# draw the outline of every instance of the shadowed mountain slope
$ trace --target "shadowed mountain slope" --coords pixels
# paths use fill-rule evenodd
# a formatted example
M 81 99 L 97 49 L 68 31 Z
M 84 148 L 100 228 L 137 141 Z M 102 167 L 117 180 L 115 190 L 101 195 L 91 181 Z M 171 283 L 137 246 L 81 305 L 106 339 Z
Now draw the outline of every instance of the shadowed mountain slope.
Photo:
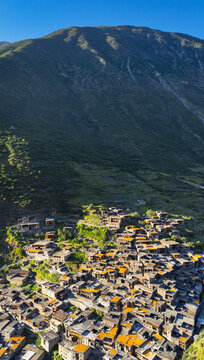
M 147 196 L 154 204 L 156 197 L 161 196 L 167 201 L 173 201 L 172 197 L 182 200 L 182 193 L 187 202 L 185 206 L 203 206 L 202 198 L 204 147 L 204 41 L 183 34 L 167 33 L 143 27 L 118 26 L 114 27 L 81 28 L 75 27 L 63 29 L 39 39 L 21 41 L 0 47 L 0 126 L 3 137 L 9 131 L 10 135 L 26 139 L 31 159 L 31 165 L 37 175 L 28 180 L 29 184 L 26 196 L 31 197 L 31 187 L 37 189 L 35 206 L 43 205 L 66 209 L 69 204 L 91 201 L 106 201 L 117 199 L 129 200 Z M 8 193 L 8 186 L 2 183 L 2 197 L 13 200 Z

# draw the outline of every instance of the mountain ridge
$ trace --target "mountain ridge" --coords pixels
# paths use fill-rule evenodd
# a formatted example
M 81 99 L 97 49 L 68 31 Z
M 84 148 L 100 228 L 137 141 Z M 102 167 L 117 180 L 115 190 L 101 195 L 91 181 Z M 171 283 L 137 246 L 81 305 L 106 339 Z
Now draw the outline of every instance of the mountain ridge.
M 0 41 L 0 46 L 4 46 L 10 43 L 6 41 Z

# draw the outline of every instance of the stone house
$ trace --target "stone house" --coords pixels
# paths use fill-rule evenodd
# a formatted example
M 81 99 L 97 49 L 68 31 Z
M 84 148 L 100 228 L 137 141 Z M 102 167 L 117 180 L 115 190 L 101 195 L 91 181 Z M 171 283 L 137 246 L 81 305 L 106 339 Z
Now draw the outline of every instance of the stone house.
M 55 345 L 57 345 L 59 341 L 59 335 L 54 332 L 55 331 L 50 330 L 43 334 L 42 332 L 41 340 L 41 344 L 42 346 L 48 353 L 51 352 Z
M 70 347 L 70 343 L 65 340 L 63 342 L 59 343 L 59 354 L 63 359 L 64 360 L 85 360 L 89 359 L 91 349 L 89 346 L 82 344 L 78 344 L 74 346 Z

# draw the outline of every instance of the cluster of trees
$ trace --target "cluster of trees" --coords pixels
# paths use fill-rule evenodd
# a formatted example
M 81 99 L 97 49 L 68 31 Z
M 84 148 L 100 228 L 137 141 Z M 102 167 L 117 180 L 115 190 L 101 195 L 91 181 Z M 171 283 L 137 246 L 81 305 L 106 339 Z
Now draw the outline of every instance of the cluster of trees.
M 24 286 L 25 290 L 26 288 L 25 294 L 28 296 L 35 293 L 41 293 L 41 289 L 40 285 L 35 282 L 36 283 L 29 284 Z
M 58 229 L 57 232 L 57 241 L 60 243 L 71 243 L 74 238 L 74 235 L 72 234 L 70 233 L 72 232 L 66 231 L 63 229 Z
M 105 227 L 91 226 L 79 223 L 76 228 L 77 232 L 77 235 L 64 230 L 65 229 L 58 229 L 58 238 L 57 240 L 60 246 L 64 244 L 68 244 L 76 248 L 77 249 L 84 247 L 82 246 L 86 247 L 90 245 L 88 240 L 92 240 L 93 241 L 99 246 L 102 248 L 110 247 L 111 246 L 115 246 L 115 243 L 109 237 L 109 232 L 107 228 Z
M 80 265 L 86 261 L 87 259 L 85 253 L 80 251 L 77 251 L 71 255 L 69 259 L 66 263 L 67 266 L 71 272 L 75 272 L 79 269 Z
M 150 216 L 148 217 L 155 216 L 156 215 L 156 211 L 151 209 L 148 209 L 146 212 L 146 216 Z
M 88 204 L 90 205 L 84 205 L 82 206 L 83 210 L 84 215 L 85 214 L 88 214 L 93 215 L 91 214 L 96 214 L 100 215 L 100 213 L 102 210 L 106 210 L 105 209 L 104 205 L 97 205 L 99 206 L 92 204 Z
M 82 224 L 78 224 L 77 227 L 77 229 L 78 233 L 84 237 L 97 242 L 98 245 L 102 248 L 104 248 L 107 244 L 109 232 L 107 228 L 105 227 L 100 227 L 90 226 Z
M 16 262 L 17 261 L 18 261 L 24 257 L 24 253 L 23 246 L 24 246 L 26 242 L 24 238 L 23 234 L 15 232 L 14 231 L 11 227 L 8 227 L 6 235 L 7 235 L 6 240 L 6 242 L 9 246 L 9 252 L 8 250 L 7 256 L 8 260 Z
M 20 172 L 30 172 L 30 165 L 29 167 L 30 162 L 30 158 L 28 154 L 28 144 L 25 139 L 17 137 L 16 135 L 11 135 L 13 136 L 7 136 L 5 139 L 5 146 L 8 150 L 9 153 L 8 158 L 8 163 L 12 166 L 16 167 Z
M 70 260 L 70 261 L 74 261 L 80 264 L 86 261 L 87 259 L 84 252 L 78 251 L 77 251 L 71 255 Z
M 49 270 L 49 266 L 44 260 L 44 262 L 40 264 L 33 269 L 33 271 L 36 275 L 36 279 L 39 280 L 45 280 L 53 282 L 59 282 L 60 278 L 60 277 L 52 273 L 51 274 Z
M 33 172 L 30 164 L 31 160 L 28 151 L 28 144 L 26 140 L 15 135 L 12 135 L 8 133 L 0 133 L 0 182 L 1 188 L 0 197 L 4 200 L 9 200 L 23 207 L 27 205 L 30 201 L 30 196 L 34 189 L 31 185 L 33 181 Z
M 64 244 L 68 244 L 72 246 L 77 249 L 77 248 L 81 248 L 88 245 L 86 240 L 85 239 L 81 239 L 80 237 L 75 235 L 75 234 L 70 233 L 69 231 L 65 231 L 64 229 L 58 229 L 58 236 L 57 240 L 59 244 L 59 246 L 63 246 Z
M 82 206 L 84 215 L 84 221 L 88 223 L 90 223 L 94 225 L 100 225 L 101 223 L 101 212 L 104 208 L 105 209 L 102 205 L 97 206 L 92 204 Z

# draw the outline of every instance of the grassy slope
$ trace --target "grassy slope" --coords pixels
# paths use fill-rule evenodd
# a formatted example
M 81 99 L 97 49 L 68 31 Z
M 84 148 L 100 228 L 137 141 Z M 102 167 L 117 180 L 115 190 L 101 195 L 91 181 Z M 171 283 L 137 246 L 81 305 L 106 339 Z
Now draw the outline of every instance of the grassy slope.
M 34 207 L 49 206 L 64 210 L 71 204 L 79 204 L 87 202 L 111 202 L 117 198 L 129 202 L 141 197 L 147 199 L 150 205 L 164 207 L 181 211 L 197 213 L 203 209 L 203 190 L 198 186 L 203 184 L 203 152 L 204 128 L 200 117 L 204 114 L 203 101 L 204 94 L 202 66 L 204 59 L 203 41 L 184 35 L 164 33 L 145 28 L 127 27 L 73 28 L 64 29 L 40 39 L 28 40 L 4 46 L 0 48 L 0 93 L 1 101 L 0 108 L 1 130 L 8 130 L 13 124 L 15 134 L 28 140 L 33 169 L 42 172 L 37 179 L 33 177 L 32 186 L 37 190 L 32 201 Z M 193 110 L 189 111 L 172 91 L 193 104 Z M 160 84 L 159 76 L 171 87 L 170 91 Z
M 202 360 L 204 357 L 204 332 L 202 331 L 199 336 L 188 349 L 189 350 L 186 350 L 182 358 L 182 360 Z

